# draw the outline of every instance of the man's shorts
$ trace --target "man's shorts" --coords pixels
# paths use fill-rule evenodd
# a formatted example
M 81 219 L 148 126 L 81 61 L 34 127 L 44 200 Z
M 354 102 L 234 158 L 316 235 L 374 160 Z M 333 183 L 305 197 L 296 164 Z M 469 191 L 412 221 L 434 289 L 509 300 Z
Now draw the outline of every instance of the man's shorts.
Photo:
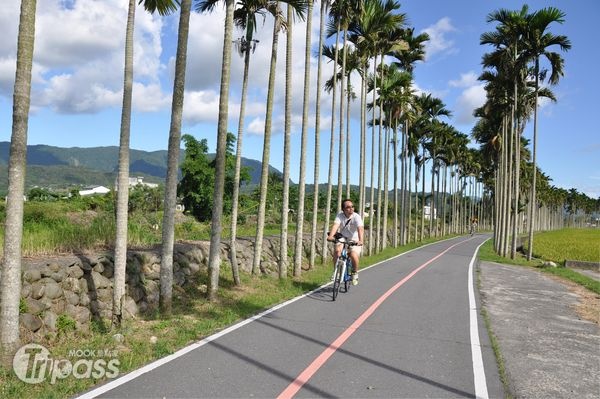
M 355 253 L 359 256 L 361 255 L 363 246 L 361 246 L 356 245 L 348 247 L 348 253 Z M 338 244 L 338 246 L 340 247 L 340 251 L 343 244 Z

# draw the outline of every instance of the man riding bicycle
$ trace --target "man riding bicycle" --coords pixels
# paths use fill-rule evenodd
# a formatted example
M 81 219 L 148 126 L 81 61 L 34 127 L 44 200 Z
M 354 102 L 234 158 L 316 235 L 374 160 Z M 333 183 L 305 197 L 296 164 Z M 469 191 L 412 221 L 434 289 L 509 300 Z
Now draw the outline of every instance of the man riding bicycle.
M 350 240 L 355 242 L 356 246 L 350 246 L 347 251 L 353 265 L 352 278 L 353 285 L 358 285 L 358 274 L 359 258 L 362 249 L 364 233 L 364 226 L 363 221 L 360 215 L 354 211 L 352 200 L 345 198 L 342 202 L 342 211 L 338 213 L 330 230 L 327 241 L 335 241 L 336 233 L 340 233 L 346 240 Z M 334 268 L 338 258 L 341 254 L 343 247 L 343 243 L 337 243 L 333 255 L 333 260 Z

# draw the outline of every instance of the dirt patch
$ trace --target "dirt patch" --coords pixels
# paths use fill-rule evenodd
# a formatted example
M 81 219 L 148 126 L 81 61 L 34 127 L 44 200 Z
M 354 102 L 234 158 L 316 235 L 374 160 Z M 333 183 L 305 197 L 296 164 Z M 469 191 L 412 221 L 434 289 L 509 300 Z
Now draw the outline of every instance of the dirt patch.
M 594 322 L 595 324 L 600 325 L 600 295 L 597 294 L 571 281 L 550 274 L 549 277 L 556 281 L 560 282 L 567 286 L 570 291 L 577 295 L 579 299 L 579 303 L 574 307 L 578 315 L 583 319 Z

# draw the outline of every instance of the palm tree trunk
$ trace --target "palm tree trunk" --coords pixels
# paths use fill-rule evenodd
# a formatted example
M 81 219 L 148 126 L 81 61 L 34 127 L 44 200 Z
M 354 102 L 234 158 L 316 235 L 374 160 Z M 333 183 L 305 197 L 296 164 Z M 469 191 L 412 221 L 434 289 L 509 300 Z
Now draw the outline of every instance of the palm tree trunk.
M 121 120 L 119 154 L 117 187 L 116 220 L 116 230 L 113 292 L 112 326 L 118 329 L 121 325 L 122 309 L 125 293 L 125 283 L 127 248 L 129 176 L 129 152 L 133 77 L 133 42 L 135 11 L 136 5 L 135 0 L 129 0 L 127 25 L 126 30 L 124 79 L 123 102 Z
M 278 35 L 281 23 L 278 16 L 274 22 L 272 46 L 267 98 L 267 105 L 265 121 L 265 128 L 262 163 L 259 208 L 257 220 L 257 231 L 256 235 L 252 270 L 252 274 L 258 274 L 261 265 L 262 245 L 264 230 L 266 207 L 266 201 L 268 185 L 268 174 L 270 155 L 273 103 L 275 79 L 277 56 Z
M 228 110 L 229 87 L 231 67 L 231 48 L 233 28 L 233 15 L 235 3 L 234 0 L 226 0 L 226 12 L 223 47 L 219 107 L 219 111 L 217 131 L 217 145 L 215 161 L 215 186 L 213 196 L 213 205 L 211 225 L 211 236 L 208 265 L 209 271 L 208 298 L 211 301 L 216 300 L 219 282 L 220 264 L 220 248 L 221 242 L 222 222 L 225 168 Z
M 284 143 L 283 179 L 282 210 L 280 241 L 279 278 L 283 279 L 287 277 L 288 256 L 287 252 L 288 246 L 288 226 L 289 204 L 289 187 L 290 165 L 290 148 L 291 122 L 291 102 L 292 88 L 291 84 L 292 66 L 292 35 L 293 21 L 292 8 L 288 3 L 287 8 L 286 50 L 286 73 L 285 82 L 286 88 L 285 92 Z
M 344 117 L 346 92 L 345 83 L 345 72 L 347 53 L 346 43 L 347 33 L 344 29 L 342 44 L 343 42 L 342 59 L 342 70 L 340 84 L 340 94 L 339 125 L 339 134 L 338 167 L 338 188 L 337 209 L 341 209 L 343 187 L 342 180 L 343 176 L 344 154 L 344 125 L 345 119 Z M 334 74 L 337 75 L 337 63 L 334 69 Z
M 167 176 L 166 176 L 162 233 L 161 263 L 160 270 L 160 310 L 163 315 L 171 315 L 172 300 L 174 231 L 180 148 L 185 79 L 190 13 L 192 0 L 183 0 L 181 6 L 176 57 L 175 74 L 172 103 L 171 120 L 168 145 Z
M 315 115 L 315 136 L 314 177 L 313 179 L 314 189 L 311 236 L 311 248 L 310 253 L 309 268 L 313 268 L 315 263 L 316 253 L 316 242 L 318 215 L 319 193 L 319 179 L 320 157 L 320 125 L 321 103 L 321 95 L 322 61 L 324 29 L 324 18 L 326 10 L 326 2 L 322 1 L 320 11 L 319 48 L 318 52 L 317 73 Z M 325 254 L 322 251 L 321 260 L 323 262 Z
M 6 211 L 4 235 L 4 249 L 0 285 L 1 289 L 0 326 L 0 347 L 2 364 L 8 369 L 12 364 L 12 359 L 20 344 L 19 333 L 19 306 L 21 295 L 21 249 L 23 226 L 23 215 L 28 127 L 28 120 L 30 105 L 31 81 L 35 33 L 36 0 L 22 0 L 21 4 L 17 48 L 17 57 L 13 101 L 13 117 L 8 170 L 8 191 L 6 201 Z
M 528 222 L 529 224 L 528 228 L 529 232 L 528 239 L 528 248 L 527 259 L 531 261 L 533 250 L 533 236 L 535 225 L 534 223 L 536 203 L 536 186 L 537 168 L 536 164 L 537 148 L 537 117 L 538 99 L 539 77 L 539 58 L 536 58 L 535 63 L 535 92 L 534 115 L 534 124 L 533 147 L 533 156 L 532 160 L 533 166 L 532 193 L 530 204 L 530 214 Z
M 230 259 L 234 284 L 237 286 L 241 285 L 239 274 L 239 268 L 237 258 L 237 225 L 239 202 L 239 196 L 242 152 L 244 123 L 249 74 L 250 55 L 252 51 L 252 31 L 247 31 L 245 40 L 245 44 L 241 43 L 244 59 L 244 66 L 243 77 L 238 125 L 236 152 L 236 159 L 234 175 L 234 181 L 232 197 L 231 226 L 230 249 Z
M 373 96 L 372 121 L 373 121 L 372 128 L 371 160 L 370 177 L 370 197 L 369 220 L 368 245 L 368 256 L 372 255 L 374 252 L 373 238 L 374 228 L 376 228 L 376 224 L 374 222 L 375 217 L 374 192 L 374 171 L 375 149 L 375 122 L 376 86 L 377 76 L 376 72 L 377 62 L 377 56 L 374 57 L 373 74 L 373 81 L 374 79 L 372 98 Z
M 329 229 L 331 208 L 333 172 L 334 154 L 335 138 L 334 134 L 335 126 L 335 116 L 336 94 L 337 84 L 336 73 L 339 53 L 338 49 L 339 35 L 339 21 L 338 19 L 335 43 L 334 60 L 334 76 L 332 90 L 332 108 L 331 115 L 330 138 L 330 144 L 329 161 L 328 174 L 327 197 L 325 211 L 325 220 L 323 232 L 322 253 L 322 257 L 325 258 L 327 253 L 327 240 L 326 242 L 327 230 Z
M 308 124 L 308 110 L 310 82 L 310 51 L 311 43 L 313 2 L 309 0 L 308 4 L 307 17 L 305 49 L 304 79 L 303 94 L 303 105 L 300 160 L 299 185 L 298 207 L 296 212 L 297 218 L 297 227 L 295 239 L 295 246 L 293 272 L 294 277 L 298 277 L 301 275 L 303 240 L 304 214 L 305 190 L 307 132 Z M 315 183 L 315 195 L 318 186 L 318 182 Z

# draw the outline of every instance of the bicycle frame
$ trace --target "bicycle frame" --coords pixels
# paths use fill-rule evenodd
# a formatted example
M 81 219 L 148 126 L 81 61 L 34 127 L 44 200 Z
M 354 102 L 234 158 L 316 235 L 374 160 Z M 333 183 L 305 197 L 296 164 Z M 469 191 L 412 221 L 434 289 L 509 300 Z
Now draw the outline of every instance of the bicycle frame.
M 350 243 L 345 240 L 336 240 L 336 244 L 341 242 L 343 245 L 342 251 L 336 262 L 335 269 L 332 298 L 333 297 L 334 302 L 336 299 L 343 281 L 344 284 L 344 292 L 348 292 L 351 284 L 350 283 L 352 278 L 351 274 L 352 268 L 352 262 L 349 256 L 347 251 Z

